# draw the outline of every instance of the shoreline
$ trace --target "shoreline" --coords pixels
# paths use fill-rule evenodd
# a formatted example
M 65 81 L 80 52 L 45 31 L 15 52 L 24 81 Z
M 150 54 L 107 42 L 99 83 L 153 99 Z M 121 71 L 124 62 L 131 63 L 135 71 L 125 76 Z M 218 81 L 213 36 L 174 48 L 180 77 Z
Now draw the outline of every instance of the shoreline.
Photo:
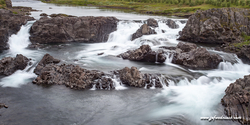
M 64 0 L 66 1 L 58 0 L 42 0 L 42 2 L 47 3 L 49 3 L 59 5 L 64 5 L 83 6 L 88 6 L 97 7 L 105 9 L 115 9 L 126 12 L 135 12 L 141 14 L 149 14 L 165 16 L 174 16 L 178 17 L 187 18 L 193 14 L 198 10 L 207 10 L 213 8 L 236 7 L 234 8 L 249 8 L 248 5 L 242 6 L 240 5 L 230 4 L 230 6 L 220 6 L 209 4 L 205 2 L 201 4 L 194 5 L 180 4 L 182 3 L 177 4 L 163 3 L 155 3 L 135 2 L 120 1 L 106 0 L 107 1 L 91 0 L 70 1 Z

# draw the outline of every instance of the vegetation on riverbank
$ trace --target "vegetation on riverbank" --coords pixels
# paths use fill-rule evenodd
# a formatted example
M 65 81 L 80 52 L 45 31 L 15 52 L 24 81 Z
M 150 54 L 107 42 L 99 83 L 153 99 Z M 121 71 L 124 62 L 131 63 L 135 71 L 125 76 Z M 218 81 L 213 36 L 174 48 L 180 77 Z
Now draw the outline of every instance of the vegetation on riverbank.
M 128 10 L 134 11 L 140 13 L 159 14 L 172 16 L 170 15 L 181 16 L 186 16 L 186 17 L 192 14 L 197 10 L 206 10 L 212 8 L 231 7 L 244 8 L 248 8 L 250 5 L 250 0 L 197 0 L 45 0 L 47 1 L 42 1 L 45 2 L 59 4 L 75 5 L 82 6 L 96 6 L 108 8 L 121 9 L 125 11 Z
M 233 45 L 235 47 L 239 48 L 239 49 L 246 45 L 249 45 L 250 43 L 250 36 L 247 35 L 243 33 L 241 35 L 244 40 L 243 41 L 243 42 L 238 43 L 234 43 L 230 44 Z
M 6 7 L 5 0 L 0 0 L 0 9 L 3 8 L 5 8 Z

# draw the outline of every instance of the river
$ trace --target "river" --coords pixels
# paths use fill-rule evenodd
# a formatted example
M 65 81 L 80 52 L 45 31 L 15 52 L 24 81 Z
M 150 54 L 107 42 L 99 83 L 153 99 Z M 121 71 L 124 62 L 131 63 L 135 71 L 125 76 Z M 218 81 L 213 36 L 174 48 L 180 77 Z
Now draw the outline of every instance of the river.
M 207 48 L 212 53 L 216 53 L 222 56 L 224 60 L 217 69 L 211 70 L 193 70 L 171 63 L 172 55 L 167 53 L 167 60 L 164 64 L 152 63 L 134 62 L 115 57 L 117 55 L 130 49 L 134 49 L 139 47 L 143 44 L 148 44 L 155 50 L 162 46 L 176 46 L 180 41 L 176 40 L 178 37 L 178 33 L 185 25 L 180 22 L 180 20 L 188 20 L 171 17 L 146 15 L 101 9 L 94 7 L 57 6 L 53 4 L 47 4 L 39 1 L 25 0 L 13 0 L 13 6 L 25 6 L 40 10 L 31 13 L 34 18 L 39 19 L 41 13 L 45 13 L 49 14 L 56 13 L 61 13 L 78 16 L 112 16 L 116 17 L 120 20 L 117 27 L 117 31 L 111 33 L 107 42 L 103 43 L 88 44 L 84 43 L 77 43 L 48 45 L 44 48 L 36 50 L 26 49 L 30 43 L 29 38 L 29 29 L 35 21 L 31 21 L 24 25 L 18 33 L 13 35 L 9 39 L 10 49 L 3 52 L 0 56 L 1 58 L 9 56 L 13 57 L 17 54 L 22 54 L 32 59 L 33 65 L 27 67 L 22 71 L 18 71 L 7 77 L 1 77 L 0 86 L 0 102 L 7 104 L 9 109 L 0 109 L 0 124 L 23 125 L 39 125 L 43 124 L 48 125 L 120 125 L 161 125 L 165 124 L 184 125 L 215 125 L 229 125 L 227 124 L 237 125 L 240 123 L 229 120 L 219 120 L 210 122 L 199 119 L 201 117 L 220 116 L 224 115 L 224 109 L 220 102 L 221 98 L 224 96 L 226 87 L 237 79 L 249 74 L 250 72 L 250 66 L 243 63 L 236 55 L 213 50 L 214 48 L 201 45 L 198 46 Z M 143 73 L 158 73 L 162 74 L 161 79 L 168 77 L 176 79 L 172 81 L 168 80 L 169 86 L 166 86 L 164 80 L 160 81 L 165 85 L 162 89 L 151 89 L 127 87 L 116 83 L 116 89 L 111 91 L 107 90 L 97 90 L 93 89 L 80 91 L 76 90 L 72 90 L 63 86 L 56 85 L 52 86 L 38 86 L 31 83 L 37 77 L 33 72 L 35 66 L 46 53 L 47 53 L 67 64 L 74 64 L 90 70 L 100 70 L 104 72 L 135 66 Z M 152 35 L 144 36 L 133 41 L 130 40 L 131 35 L 144 23 L 132 20 L 145 20 L 149 18 L 153 18 L 159 21 L 159 28 L 155 29 L 158 34 Z M 177 29 L 170 29 L 162 20 L 169 18 L 175 20 L 180 27 Z M 104 52 L 100 57 L 96 54 Z M 113 79 L 114 83 L 117 80 Z M 164 34 L 162 30 L 166 31 Z M 144 42 L 139 41 L 144 40 Z

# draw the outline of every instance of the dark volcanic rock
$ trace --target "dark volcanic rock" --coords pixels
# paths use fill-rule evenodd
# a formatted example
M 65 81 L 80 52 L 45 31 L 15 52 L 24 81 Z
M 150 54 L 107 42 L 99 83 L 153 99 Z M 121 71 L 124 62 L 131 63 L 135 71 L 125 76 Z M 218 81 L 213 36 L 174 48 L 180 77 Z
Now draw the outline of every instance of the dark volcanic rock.
M 103 77 L 105 73 L 97 71 L 92 71 L 80 68 L 79 66 L 69 65 L 61 64 L 63 65 L 47 64 L 41 71 L 37 78 L 32 82 L 35 84 L 46 84 L 51 85 L 53 84 L 64 85 L 71 88 L 78 89 L 89 89 L 93 87 L 93 85 L 99 82 L 103 83 L 107 83 L 109 84 L 105 86 L 108 86 L 112 83 L 108 82 L 106 82 L 106 79 L 102 79 L 102 75 Z M 98 80 L 98 82 L 95 82 L 95 80 Z
M 49 16 L 45 13 L 41 13 L 40 16 Z
M 176 48 L 176 52 L 174 55 L 172 62 L 176 64 L 182 65 L 192 69 L 213 69 L 218 67 L 219 63 L 223 61 L 221 57 L 219 55 L 215 54 L 211 54 L 204 48 L 196 48 L 198 47 L 194 44 L 190 43 L 187 43 L 179 42 Z
M 140 29 L 137 30 L 136 33 L 135 32 L 132 36 L 132 39 L 130 40 L 133 40 L 140 37 L 144 35 L 156 34 L 155 30 L 151 29 L 147 24 L 143 24 L 140 28 Z
M 5 75 L 7 76 L 13 74 L 15 71 L 20 70 L 26 69 L 25 68 L 28 64 L 29 60 L 28 58 L 20 54 L 18 54 L 17 53 L 16 58 L 8 57 L 6 57 L 0 60 L 0 75 Z
M 250 75 L 248 75 L 243 77 L 243 79 L 241 78 L 230 84 L 225 91 L 225 95 L 221 100 L 222 105 L 226 106 L 225 107 L 224 112 L 227 116 L 231 117 L 232 116 L 239 116 L 243 119 L 238 120 L 243 124 L 248 124 L 250 123 L 248 119 L 250 118 L 250 113 L 249 109 L 250 107 L 249 103 L 250 97 Z
M 93 71 L 84 69 L 78 66 L 72 65 L 66 65 L 64 64 L 60 65 L 56 65 L 60 60 L 55 59 L 51 56 L 47 53 L 39 63 L 34 72 L 39 76 L 32 82 L 35 84 L 51 85 L 56 84 L 60 85 L 64 85 L 73 89 L 89 89 L 93 87 L 95 84 L 97 89 L 103 88 L 101 89 L 112 89 L 114 88 L 113 81 L 109 78 L 105 78 L 106 75 L 102 72 L 98 71 Z
M 187 23 L 187 21 L 185 20 L 181 20 L 179 21 L 183 24 Z
M 42 69 L 48 64 L 56 64 L 60 62 L 60 60 L 56 59 L 54 59 L 51 55 L 47 54 L 46 53 L 40 62 L 39 62 L 34 71 L 35 74 L 40 75 Z
M 126 52 L 119 55 L 117 56 L 119 57 L 123 57 L 121 58 L 126 59 L 134 61 L 152 62 L 159 62 L 161 63 L 165 61 L 166 59 L 166 58 L 163 51 L 156 52 L 151 50 L 151 47 L 148 45 L 141 45 L 143 46 L 139 46 L 141 47 L 135 50 L 130 50 Z
M 153 27 L 154 28 L 158 27 L 158 23 L 155 19 L 151 18 L 150 17 L 147 21 L 147 25 Z
M 158 76 L 150 74 L 141 74 L 139 70 L 135 67 L 131 67 L 131 68 L 126 67 L 118 71 L 119 72 L 119 76 L 122 83 L 128 85 L 128 86 L 139 87 L 141 88 L 146 86 L 149 90 L 150 87 L 162 88 L 162 84 L 161 84 L 159 79 Z
M 178 40 L 181 40 L 190 42 L 211 43 L 216 44 L 220 44 L 234 42 L 241 42 L 242 40 L 242 36 L 241 38 L 242 33 L 247 34 L 245 35 L 250 35 L 250 31 L 249 26 L 250 22 L 248 16 L 249 18 L 249 14 L 250 10 L 249 9 L 227 8 L 222 8 L 218 9 L 211 9 L 204 11 L 197 11 L 196 13 L 189 17 L 188 21 L 186 25 L 183 29 L 181 35 Z
M 51 85 L 55 84 L 60 85 L 64 85 L 70 88 L 75 89 L 89 89 L 93 87 L 94 86 L 98 89 L 103 89 L 110 90 L 115 88 L 114 82 L 111 78 L 111 75 L 112 76 L 119 79 L 120 78 L 121 83 L 125 84 L 129 86 L 138 87 L 143 87 L 150 88 L 152 87 L 161 88 L 163 87 L 161 83 L 158 75 L 148 74 L 141 74 L 139 70 L 135 67 L 130 68 L 126 67 L 123 69 L 117 71 L 113 71 L 113 75 L 106 74 L 100 71 L 84 69 L 78 66 L 72 65 L 60 64 L 62 65 L 57 65 L 52 61 L 56 60 L 51 56 L 47 54 L 46 54 L 42 60 L 40 62 L 36 68 L 36 70 L 39 69 L 39 71 L 37 71 L 38 76 L 37 77 L 33 82 L 34 84 L 41 85 Z M 58 62 L 58 60 L 55 61 Z
M 166 26 L 167 24 L 170 28 L 175 29 L 179 28 L 179 25 L 176 24 L 176 22 L 170 19 L 169 19 L 167 20 L 166 21 Z
M 5 3 L 7 8 L 11 8 L 12 7 L 12 3 L 11 0 L 5 0 Z
M 34 18 L 32 17 L 26 16 L 15 14 L 14 13 L 8 10 L 2 9 L 0 9 L 0 52 L 9 48 L 8 43 L 7 44 L 9 36 L 12 36 L 10 35 L 15 34 L 20 30 L 21 26 L 27 23 L 27 21 L 34 20 Z
M 76 16 L 64 14 L 58 13 L 60 14 L 54 14 L 48 15 L 51 17 L 76 17 Z M 40 16 L 41 16 L 41 15 L 40 14 Z
M 44 18 L 39 20 L 35 22 L 31 28 L 30 33 L 31 34 L 30 39 L 32 43 L 56 43 L 75 42 L 87 42 L 91 43 L 96 42 L 106 42 L 110 33 L 116 30 L 117 26 L 118 19 L 114 17 L 93 17 L 89 16 L 91 17 L 64 17 Z

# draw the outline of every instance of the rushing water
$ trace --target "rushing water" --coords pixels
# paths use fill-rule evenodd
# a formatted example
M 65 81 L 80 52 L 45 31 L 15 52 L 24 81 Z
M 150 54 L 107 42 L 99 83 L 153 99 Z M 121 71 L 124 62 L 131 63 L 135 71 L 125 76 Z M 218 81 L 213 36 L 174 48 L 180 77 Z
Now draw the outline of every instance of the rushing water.
M 180 28 L 176 29 L 171 29 L 161 21 L 167 17 L 142 15 L 127 13 L 105 11 L 94 7 L 89 8 L 83 7 L 56 6 L 52 4 L 47 4 L 36 1 L 27 0 L 23 1 L 12 2 L 16 6 L 29 6 L 42 11 L 31 13 L 37 20 L 40 13 L 44 12 L 49 14 L 56 13 L 64 13 L 79 16 L 114 16 L 122 20 L 118 24 L 117 31 L 111 33 L 107 42 L 91 44 L 77 43 L 66 44 L 48 45 L 44 48 L 37 50 L 26 49 L 29 43 L 29 29 L 35 21 L 31 21 L 24 25 L 18 33 L 13 35 L 9 39 L 10 49 L 0 54 L 1 58 L 8 56 L 14 57 L 17 54 L 22 54 L 32 59 L 33 64 L 20 71 L 20 70 L 9 76 L 0 79 L 0 103 L 5 103 L 10 107 L 7 109 L 0 109 L 0 124 L 62 124 L 71 125 L 82 124 L 97 125 L 101 124 L 106 125 L 116 125 L 120 124 L 124 125 L 141 124 L 162 124 L 167 123 L 188 125 L 213 124 L 239 124 L 238 122 L 228 121 L 215 121 L 211 122 L 205 121 L 201 121 L 199 117 L 222 116 L 224 113 L 220 101 L 224 95 L 224 91 L 228 85 L 237 79 L 249 74 L 250 70 L 250 66 L 241 62 L 236 55 L 213 50 L 213 46 L 208 48 L 211 53 L 216 53 L 222 56 L 224 60 L 217 69 L 211 70 L 191 70 L 171 63 L 172 57 L 171 51 L 165 55 L 168 57 L 164 64 L 154 63 L 135 62 L 121 59 L 115 56 L 130 49 L 134 49 L 143 44 L 149 44 L 153 50 L 157 50 L 162 46 L 176 46 L 180 41 L 176 40 L 178 33 L 185 25 L 176 20 Z M 35 85 L 31 83 L 36 76 L 33 72 L 35 66 L 46 52 L 65 63 L 78 65 L 87 69 L 95 69 L 107 72 L 127 67 L 136 66 L 141 72 L 148 73 L 158 73 L 162 74 L 160 77 L 162 84 L 169 83 L 169 86 L 164 86 L 163 89 L 147 89 L 127 87 L 120 85 L 117 79 L 113 79 L 117 90 L 110 91 L 98 90 L 93 89 L 89 90 L 79 91 L 69 89 L 64 86 L 56 86 L 58 85 L 44 87 Z M 133 19 L 140 20 L 144 20 L 152 17 L 159 21 L 159 28 L 155 29 L 158 34 L 152 35 L 144 36 L 133 41 L 130 40 L 131 36 L 143 23 L 134 22 Z M 166 81 L 167 76 L 174 79 Z M 100 57 L 96 54 L 104 52 Z M 166 31 L 164 34 L 162 30 Z

